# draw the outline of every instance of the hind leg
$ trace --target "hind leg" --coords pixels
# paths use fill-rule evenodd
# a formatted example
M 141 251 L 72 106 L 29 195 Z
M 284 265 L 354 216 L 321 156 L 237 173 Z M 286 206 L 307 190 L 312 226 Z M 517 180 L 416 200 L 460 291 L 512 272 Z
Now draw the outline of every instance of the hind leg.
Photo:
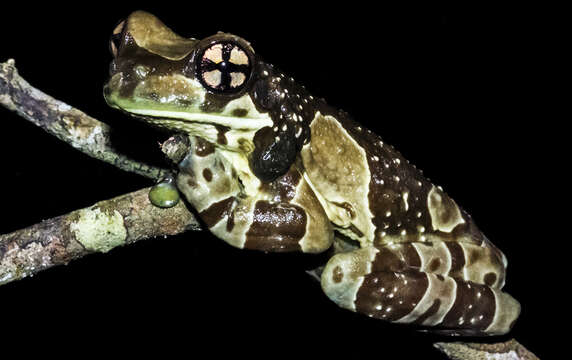
M 379 248 L 369 247 L 335 255 L 329 261 L 322 274 L 322 287 L 327 296 L 341 307 L 376 318 L 398 323 L 410 323 L 444 332 L 461 335 L 502 334 L 508 332 L 519 314 L 520 306 L 512 297 L 500 290 L 504 281 L 504 259 L 495 254 L 496 249 L 469 244 L 437 242 L 431 244 L 421 243 L 409 243 L 390 245 Z

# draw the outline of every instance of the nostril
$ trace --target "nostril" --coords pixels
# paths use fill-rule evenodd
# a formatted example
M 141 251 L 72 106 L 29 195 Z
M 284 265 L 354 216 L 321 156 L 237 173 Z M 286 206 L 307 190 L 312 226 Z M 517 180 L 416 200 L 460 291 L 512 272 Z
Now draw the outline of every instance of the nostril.
M 115 59 L 111 61 L 109 68 L 109 75 L 112 76 L 117 72 L 117 65 Z

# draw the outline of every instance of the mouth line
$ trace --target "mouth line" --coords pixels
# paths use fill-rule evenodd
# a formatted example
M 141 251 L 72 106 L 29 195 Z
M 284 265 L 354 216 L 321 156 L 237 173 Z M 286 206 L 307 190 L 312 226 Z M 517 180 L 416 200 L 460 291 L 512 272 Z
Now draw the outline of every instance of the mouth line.
M 185 123 L 190 123 L 208 125 L 216 127 L 226 127 L 238 130 L 250 131 L 273 125 L 270 119 L 263 118 L 233 117 L 222 115 L 166 110 L 122 109 L 133 115 L 144 118 L 146 120 L 162 121 L 160 119 L 175 121 L 179 121 Z
M 163 126 L 168 126 L 164 124 L 165 121 L 184 124 L 200 125 L 213 128 L 220 129 L 228 129 L 228 127 L 217 123 L 205 121 L 193 121 L 185 120 L 178 118 L 160 117 L 145 115 L 134 113 L 128 111 L 124 111 L 128 114 L 133 117 L 155 125 L 161 126 L 163 123 Z

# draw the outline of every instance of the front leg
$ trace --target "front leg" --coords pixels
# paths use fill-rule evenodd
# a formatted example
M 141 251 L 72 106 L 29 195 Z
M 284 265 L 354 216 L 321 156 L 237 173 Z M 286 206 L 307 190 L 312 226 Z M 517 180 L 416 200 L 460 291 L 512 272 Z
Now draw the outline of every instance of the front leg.
M 251 172 L 246 158 L 239 154 L 220 149 L 198 137 L 190 137 L 192 152 L 179 164 L 180 170 L 177 180 L 178 187 L 197 211 L 212 233 L 235 247 L 272 251 L 289 251 L 320 252 L 329 248 L 333 240 L 333 231 L 324 211 L 311 188 L 294 165 L 290 169 L 286 174 L 269 183 L 260 182 Z

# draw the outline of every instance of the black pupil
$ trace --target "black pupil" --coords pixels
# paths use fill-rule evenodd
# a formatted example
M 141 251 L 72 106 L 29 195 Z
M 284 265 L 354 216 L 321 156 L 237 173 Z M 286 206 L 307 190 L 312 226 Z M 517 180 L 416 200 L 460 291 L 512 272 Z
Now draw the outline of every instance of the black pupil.
M 241 47 L 234 43 L 225 42 L 213 44 L 206 49 L 202 54 L 198 69 L 199 71 L 201 81 L 208 89 L 218 92 L 227 93 L 240 91 L 245 85 L 250 74 L 250 60 L 247 60 L 247 64 L 238 64 L 231 61 L 231 54 L 234 49 L 242 54 L 247 54 Z M 212 71 L 220 71 L 220 81 L 218 84 L 208 83 L 205 79 L 205 74 Z M 214 50 L 220 47 L 222 61 L 218 62 L 218 63 L 205 56 L 208 50 Z M 243 74 L 244 78 L 237 84 L 232 82 L 232 73 L 237 74 Z

